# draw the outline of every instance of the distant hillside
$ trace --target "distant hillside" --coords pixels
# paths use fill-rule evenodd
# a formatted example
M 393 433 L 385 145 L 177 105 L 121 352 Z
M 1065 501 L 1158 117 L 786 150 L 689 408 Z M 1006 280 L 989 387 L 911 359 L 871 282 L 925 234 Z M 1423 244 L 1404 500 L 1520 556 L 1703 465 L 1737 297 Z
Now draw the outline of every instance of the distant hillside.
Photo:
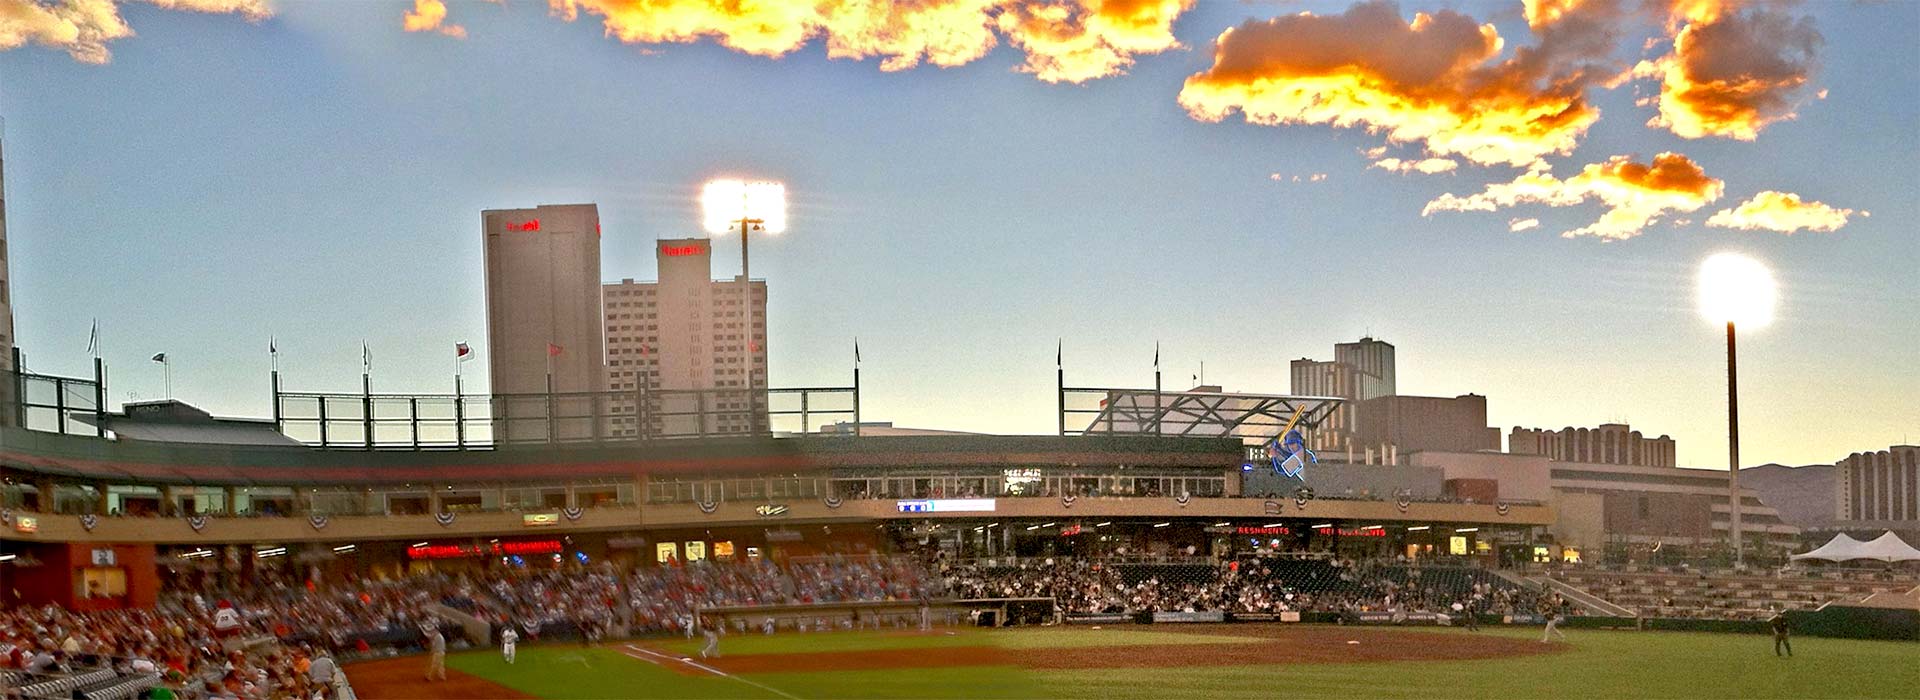
M 1775 464 L 1742 469 L 1739 475 L 1741 486 L 1754 490 L 1763 502 L 1775 508 L 1786 523 L 1804 528 L 1828 526 L 1835 521 L 1835 502 L 1836 474 L 1833 465 L 1812 465 L 1793 467 Z

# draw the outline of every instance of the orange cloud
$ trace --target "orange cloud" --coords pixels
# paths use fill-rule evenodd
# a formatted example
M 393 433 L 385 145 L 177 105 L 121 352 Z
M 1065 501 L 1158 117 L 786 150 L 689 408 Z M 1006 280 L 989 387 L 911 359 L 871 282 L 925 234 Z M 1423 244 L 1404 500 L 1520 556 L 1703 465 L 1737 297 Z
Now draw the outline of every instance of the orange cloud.
M 1503 41 L 1494 27 L 1448 9 L 1403 19 L 1398 6 L 1389 0 L 1371 0 L 1354 5 L 1340 15 L 1300 14 L 1248 22 L 1223 32 L 1216 40 L 1213 66 L 1188 78 L 1178 100 L 1193 118 L 1214 123 L 1238 112 L 1251 124 L 1313 124 L 1365 129 L 1397 143 L 1420 143 L 1431 157 L 1458 157 L 1477 164 L 1536 165 L 1546 156 L 1569 153 L 1600 113 L 1584 99 L 1584 91 L 1621 73 L 1606 58 L 1619 38 L 1619 0 L 1550 0 L 1526 4 L 1531 31 L 1541 40 L 1501 60 Z
M 451 37 L 464 39 L 467 35 L 466 30 L 461 25 L 445 23 L 448 10 L 443 0 L 414 0 L 414 9 L 403 14 L 403 29 L 407 32 L 435 32 Z
M 1649 100 L 1659 111 L 1649 123 L 1685 138 L 1715 136 L 1751 141 L 1769 124 L 1793 118 L 1817 63 L 1817 51 L 1824 40 L 1809 17 L 1793 18 L 1762 5 L 1736 7 L 1715 0 L 1674 0 L 1669 7 L 1668 25 L 1674 41 L 1671 52 L 1656 59 L 1642 62 L 1632 71 L 1635 77 L 1659 79 L 1661 88 L 1659 96 Z
M 1541 167 L 1524 173 L 1511 182 L 1490 184 L 1483 192 L 1464 197 L 1447 193 L 1425 205 L 1423 216 L 1442 211 L 1493 211 L 1531 202 L 1560 208 L 1597 200 L 1608 208 L 1594 223 L 1562 233 L 1564 237 L 1594 236 L 1607 240 L 1634 238 L 1668 212 L 1693 212 L 1719 198 L 1725 187 L 1721 180 L 1708 177 L 1698 165 L 1679 153 L 1658 154 L 1649 165 L 1634 162 L 1627 156 L 1616 156 L 1603 163 L 1586 165 L 1579 174 L 1561 181 Z
M 111 59 L 108 42 L 133 36 L 134 32 L 119 13 L 119 0 L 63 0 L 49 4 L 33 0 L 0 0 L 0 51 L 14 49 L 31 43 L 67 51 L 72 58 L 83 63 L 104 64 Z M 237 13 L 250 20 L 260 20 L 272 15 L 264 0 L 148 0 L 162 9 L 215 13 Z
M 1748 230 L 1767 230 L 1789 234 L 1802 230 L 1832 232 L 1844 226 L 1856 210 L 1832 207 L 1818 201 L 1806 201 L 1796 194 L 1769 190 L 1760 192 L 1751 199 L 1733 208 L 1718 211 L 1707 220 L 1707 226 Z
M 1132 65 L 1134 54 L 1157 54 L 1181 46 L 1172 33 L 1172 22 L 1192 6 L 1194 0 L 1084 0 L 1077 2 L 1016 2 L 1007 4 L 997 17 L 997 25 L 1011 43 L 1028 54 L 1021 70 L 1032 73 L 1044 81 L 1077 83 L 1122 73 Z
M 689 43 L 709 39 L 736 51 L 777 58 L 799 49 L 816 37 L 824 39 L 829 58 L 879 59 L 882 71 L 907 70 L 925 63 L 943 67 L 964 65 L 985 56 L 1003 37 L 1027 54 L 1021 69 L 1045 81 L 1078 83 L 1123 73 L 1137 55 L 1158 53 L 1178 47 L 1171 24 L 1192 5 L 1193 0 L 921 0 L 914 2 L 886 2 L 882 0 L 548 0 L 553 15 L 574 22 L 583 12 L 600 17 L 608 35 L 630 44 Z

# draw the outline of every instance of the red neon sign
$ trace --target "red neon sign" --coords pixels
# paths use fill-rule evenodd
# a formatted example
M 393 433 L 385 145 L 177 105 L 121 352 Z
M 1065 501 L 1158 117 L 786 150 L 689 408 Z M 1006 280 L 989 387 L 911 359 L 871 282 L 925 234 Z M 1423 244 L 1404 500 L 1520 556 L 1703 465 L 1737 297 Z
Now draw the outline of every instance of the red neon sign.
M 1316 529 L 1317 534 L 1326 535 L 1337 535 L 1345 537 L 1385 537 L 1386 533 L 1384 528 L 1365 528 L 1355 529 L 1341 528 L 1337 530 L 1331 527 Z
M 410 559 L 445 559 L 534 554 L 550 554 L 562 552 L 564 548 L 560 540 L 536 540 L 534 541 L 516 541 L 483 545 L 433 545 L 410 547 L 407 552 Z
M 660 246 L 660 252 L 664 255 L 670 257 L 677 257 L 694 255 L 698 255 L 706 252 L 705 246 L 698 244 L 679 246 L 664 245 Z
M 528 231 L 526 232 L 540 231 L 541 227 L 538 219 L 531 219 L 524 222 L 506 222 L 506 231 Z
M 1241 526 L 1236 528 L 1235 533 L 1241 535 L 1278 535 L 1291 534 L 1290 528 L 1282 526 L 1278 527 L 1263 527 Z

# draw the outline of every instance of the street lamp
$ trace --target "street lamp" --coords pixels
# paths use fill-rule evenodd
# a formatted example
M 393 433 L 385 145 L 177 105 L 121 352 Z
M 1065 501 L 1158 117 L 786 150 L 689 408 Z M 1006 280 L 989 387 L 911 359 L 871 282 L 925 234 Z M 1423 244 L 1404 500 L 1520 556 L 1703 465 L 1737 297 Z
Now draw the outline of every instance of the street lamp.
M 1743 544 L 1741 528 L 1741 501 L 1738 482 L 1739 452 L 1735 331 L 1737 324 L 1753 328 L 1765 326 L 1772 320 L 1777 293 L 1772 274 L 1763 263 L 1738 253 L 1724 252 L 1710 256 L 1701 265 L 1696 283 L 1700 313 L 1709 320 L 1726 323 L 1729 433 L 1729 506 L 1730 510 L 1729 535 L 1732 540 L 1736 567 L 1743 564 Z
M 705 230 L 714 235 L 724 235 L 737 229 L 740 236 L 742 255 L 741 294 L 743 387 L 748 404 L 748 434 L 756 434 L 759 429 L 757 418 L 758 406 L 753 387 L 754 359 L 752 287 L 749 272 L 748 237 L 749 231 L 773 234 L 786 229 L 786 206 L 784 184 L 777 182 L 750 182 L 733 179 L 722 179 L 706 182 L 701 195 Z

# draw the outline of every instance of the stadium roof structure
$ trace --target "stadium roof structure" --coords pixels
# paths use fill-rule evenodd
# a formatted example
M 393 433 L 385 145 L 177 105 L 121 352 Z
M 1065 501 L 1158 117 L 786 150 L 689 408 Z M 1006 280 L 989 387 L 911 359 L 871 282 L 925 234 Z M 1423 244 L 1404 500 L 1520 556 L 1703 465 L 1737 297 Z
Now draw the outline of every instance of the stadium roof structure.
M 1889 530 L 1869 542 L 1861 542 L 1841 532 L 1824 545 L 1809 552 L 1790 556 L 1793 561 L 1813 559 L 1835 562 L 1858 560 L 1874 560 L 1886 562 L 1920 561 L 1920 551 L 1909 545 Z
M 1189 391 L 1162 391 L 1138 389 L 1061 387 L 1061 434 L 1076 435 L 1149 435 L 1182 437 L 1239 438 L 1248 442 L 1272 439 L 1291 427 L 1314 429 L 1346 400 L 1338 397 L 1325 397 L 1223 392 L 1212 386 Z

